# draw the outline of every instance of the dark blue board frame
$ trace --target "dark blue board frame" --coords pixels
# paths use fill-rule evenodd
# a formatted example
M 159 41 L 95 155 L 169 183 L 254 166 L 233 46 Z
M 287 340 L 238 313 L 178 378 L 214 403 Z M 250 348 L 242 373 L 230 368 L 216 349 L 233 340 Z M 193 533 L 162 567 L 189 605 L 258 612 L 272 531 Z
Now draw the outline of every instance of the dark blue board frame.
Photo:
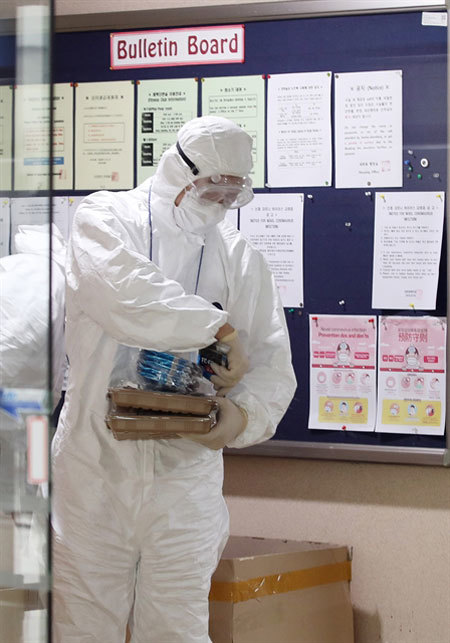
M 64 33 L 55 35 L 54 52 L 54 82 L 82 82 L 165 78 L 206 77 L 322 71 L 342 72 L 403 69 L 403 128 L 404 158 L 412 161 L 413 171 L 410 179 L 404 165 L 404 186 L 392 191 L 446 190 L 447 164 L 447 53 L 446 28 L 421 26 L 421 12 L 278 20 L 246 23 L 245 28 L 245 64 L 202 65 L 113 71 L 109 67 L 109 32 Z M 309 406 L 309 314 L 349 314 L 390 315 L 421 314 L 446 315 L 446 276 L 447 250 L 444 237 L 436 311 L 375 310 L 371 308 L 372 263 L 375 189 L 369 196 L 364 189 L 306 188 L 299 187 L 294 189 L 266 189 L 262 192 L 302 192 L 313 195 L 313 199 L 305 199 L 304 224 L 304 309 L 286 310 L 298 387 L 294 400 L 278 428 L 275 438 L 295 445 L 309 443 L 375 447 L 409 447 L 421 449 L 445 449 L 445 436 L 426 436 L 307 430 Z M 418 165 L 423 156 L 431 162 L 425 170 Z

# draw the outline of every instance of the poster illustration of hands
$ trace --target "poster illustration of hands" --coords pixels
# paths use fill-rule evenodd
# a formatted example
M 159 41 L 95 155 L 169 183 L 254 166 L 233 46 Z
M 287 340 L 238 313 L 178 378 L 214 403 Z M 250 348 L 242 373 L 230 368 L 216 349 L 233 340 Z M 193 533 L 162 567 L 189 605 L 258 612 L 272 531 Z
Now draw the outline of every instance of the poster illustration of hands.
M 310 408 L 308 429 L 364 431 L 373 431 L 375 426 L 376 394 L 376 318 L 362 315 L 351 316 L 347 315 L 310 315 Z
M 442 317 L 398 317 L 380 317 L 379 332 L 379 358 L 377 432 L 432 435 L 443 435 L 445 426 L 446 320 Z

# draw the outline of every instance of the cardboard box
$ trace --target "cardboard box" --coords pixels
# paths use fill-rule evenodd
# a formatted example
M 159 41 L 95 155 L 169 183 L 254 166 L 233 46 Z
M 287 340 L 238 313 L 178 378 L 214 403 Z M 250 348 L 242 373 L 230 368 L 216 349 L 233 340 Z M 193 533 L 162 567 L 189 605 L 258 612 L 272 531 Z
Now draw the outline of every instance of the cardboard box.
M 10 589 L 0 588 L 0 641 L 7 643 L 22 643 L 25 641 L 44 641 L 44 629 L 39 637 L 39 631 L 34 629 L 33 633 L 34 637 L 27 636 L 27 626 L 30 621 L 30 611 L 36 611 L 44 619 L 46 619 L 46 613 L 41 602 L 37 591 L 22 589 Z
M 157 391 L 128 388 L 110 388 L 108 392 L 114 406 L 118 407 L 149 410 L 168 413 L 184 414 L 200 416 L 207 416 L 212 412 L 218 410 L 218 405 L 214 397 L 208 396 L 203 396 L 187 395 Z
M 210 637 L 214 643 L 353 643 L 353 617 L 349 589 L 349 582 L 351 578 L 351 566 L 348 547 L 337 545 L 244 537 L 230 537 L 217 569 L 213 576 L 210 597 Z
M 218 403 L 213 397 L 186 395 L 128 388 L 111 388 L 108 393 L 111 400 L 110 411 L 106 418 L 106 424 L 117 440 L 164 438 L 175 438 L 184 433 L 207 433 L 217 424 Z
M 205 417 L 198 416 L 166 414 L 150 411 L 138 413 L 131 410 L 118 408 L 113 410 L 106 418 L 107 425 L 117 440 L 132 439 L 171 438 L 182 434 L 197 433 L 201 434 L 208 433 L 217 423 L 215 410 Z

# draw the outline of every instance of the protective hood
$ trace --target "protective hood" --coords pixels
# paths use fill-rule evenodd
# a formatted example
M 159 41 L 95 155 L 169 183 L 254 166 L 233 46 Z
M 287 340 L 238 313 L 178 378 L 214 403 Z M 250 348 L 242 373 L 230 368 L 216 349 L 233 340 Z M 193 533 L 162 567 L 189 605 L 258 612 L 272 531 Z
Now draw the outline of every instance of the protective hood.
M 183 159 L 174 144 L 162 156 L 152 183 L 152 191 L 162 197 L 173 201 L 182 190 L 196 179 L 218 174 L 247 177 L 252 167 L 252 139 L 247 133 L 234 123 L 224 118 L 213 116 L 204 116 L 190 121 L 183 126 L 178 134 L 177 142 L 185 155 L 198 168 L 198 173 L 194 175 L 190 167 Z

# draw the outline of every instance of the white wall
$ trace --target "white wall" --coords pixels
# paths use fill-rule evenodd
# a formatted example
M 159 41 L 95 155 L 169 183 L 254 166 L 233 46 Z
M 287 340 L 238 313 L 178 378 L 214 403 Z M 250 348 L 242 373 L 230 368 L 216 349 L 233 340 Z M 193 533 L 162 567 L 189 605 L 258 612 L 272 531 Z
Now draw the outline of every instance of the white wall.
M 450 470 L 444 468 L 238 456 L 226 456 L 224 489 L 230 513 L 232 534 L 307 540 L 345 544 L 353 547 L 353 578 L 351 589 L 355 615 L 355 643 L 450 643 Z

